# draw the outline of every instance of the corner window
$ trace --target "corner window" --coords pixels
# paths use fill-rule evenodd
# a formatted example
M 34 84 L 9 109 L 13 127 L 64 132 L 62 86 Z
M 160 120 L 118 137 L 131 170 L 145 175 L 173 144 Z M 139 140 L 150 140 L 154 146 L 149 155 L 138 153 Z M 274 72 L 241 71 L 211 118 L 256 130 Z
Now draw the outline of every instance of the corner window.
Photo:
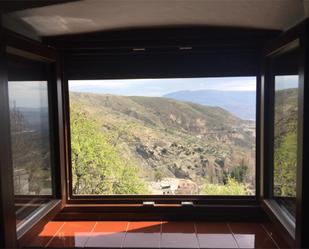
M 246 196 L 255 195 L 255 191 L 256 105 L 256 77 L 227 77 L 220 78 L 129 79 L 125 80 L 91 80 L 69 81 L 70 118 L 71 136 L 71 191 L 74 196 L 113 195 L 158 195 L 162 196 L 221 195 Z
M 273 132 L 274 136 L 273 145 L 273 177 L 272 196 L 281 209 L 283 213 L 294 221 L 296 213 L 297 166 L 299 156 L 298 151 L 299 139 L 298 135 L 299 131 L 298 127 L 299 119 L 299 64 L 299 49 L 298 41 L 294 41 L 284 51 L 271 57 L 271 65 L 274 94 L 274 121 Z

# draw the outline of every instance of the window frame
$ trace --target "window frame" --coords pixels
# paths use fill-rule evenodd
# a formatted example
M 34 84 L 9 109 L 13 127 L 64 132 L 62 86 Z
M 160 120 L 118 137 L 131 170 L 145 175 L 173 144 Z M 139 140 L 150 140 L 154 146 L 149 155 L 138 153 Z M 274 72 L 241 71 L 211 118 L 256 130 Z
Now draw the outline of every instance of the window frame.
M 8 55 L 12 55 L 27 59 L 46 63 L 48 73 L 47 78 L 48 102 L 49 118 L 48 116 L 49 128 L 50 157 L 52 180 L 52 193 L 50 201 L 45 205 L 29 216 L 25 222 L 18 227 L 16 225 L 16 217 L 14 205 L 13 168 L 11 150 L 11 140 L 10 129 L 7 133 L 5 143 L 8 148 L 5 153 L 0 150 L 1 156 L 10 157 L 1 165 L 1 170 L 5 170 L 6 174 L 0 174 L 0 182 L 7 182 L 6 197 L 2 192 L 0 197 L 4 212 L 0 208 L 0 213 L 3 217 L 3 223 L 9 224 L 9 228 L 5 230 L 9 234 L 4 236 L 5 238 L 3 246 L 16 247 L 19 242 L 21 246 L 23 241 L 34 229 L 39 229 L 46 221 L 46 217 L 54 217 L 63 204 L 62 200 L 62 182 L 61 167 L 65 167 L 61 162 L 61 156 L 59 148 L 61 129 L 60 117 L 58 111 L 58 97 L 59 87 L 61 83 L 59 80 L 59 61 L 58 56 L 54 49 L 48 48 L 37 42 L 0 27 L 1 41 L 1 58 L 3 58 L 4 70 L 2 73 L 4 81 L 0 83 L 5 86 L 1 90 L 5 94 L 3 100 L 6 104 L 1 103 L 6 109 L 4 113 L 5 117 L 3 121 L 8 129 L 10 126 L 9 114 L 8 77 Z M 4 131 L 1 126 L 1 133 Z M 10 196 L 10 201 L 7 197 Z
M 308 170 L 304 167 L 304 163 L 308 160 L 308 152 L 306 155 L 306 142 L 308 146 L 305 134 L 307 132 L 303 129 L 308 123 L 308 119 L 305 114 L 306 106 L 308 107 L 308 100 L 305 102 L 305 95 L 308 99 L 308 87 L 305 87 L 305 83 L 308 83 L 308 48 L 306 48 L 306 41 L 308 41 L 308 27 L 309 21 L 307 19 L 268 44 L 268 46 L 264 49 L 262 79 L 261 85 L 263 89 L 261 102 L 265 103 L 262 109 L 263 113 L 262 117 L 261 152 L 261 206 L 266 213 L 271 219 L 279 230 L 283 233 L 285 238 L 291 247 L 300 247 L 307 239 L 304 230 L 306 206 L 305 201 L 308 184 L 305 179 L 308 174 Z M 295 223 L 293 224 L 287 219 L 273 199 L 272 187 L 273 185 L 273 172 L 274 120 L 274 78 L 271 71 L 271 57 L 282 53 L 296 42 L 294 41 L 298 41 L 299 56 L 298 71 L 299 78 L 298 103 L 298 112 L 297 145 L 298 149 L 297 156 L 297 166 L 296 179 L 297 183 L 296 190 L 296 210 Z
M 204 205 L 248 205 L 253 206 L 258 205 L 260 192 L 260 177 L 259 162 L 260 156 L 259 152 L 260 144 L 259 132 L 260 128 L 260 98 L 261 94 L 260 79 L 259 75 L 249 75 L 256 78 L 256 134 L 255 151 L 256 149 L 255 158 L 255 195 L 249 196 L 206 195 L 95 195 L 97 196 L 85 195 L 80 196 L 72 194 L 72 180 L 71 139 L 69 97 L 69 79 L 66 73 L 66 68 L 64 63 L 63 87 L 65 104 L 64 106 L 66 129 L 67 151 L 68 164 L 66 168 L 67 176 L 67 204 L 71 205 L 81 205 L 85 204 L 94 205 L 125 205 L 129 206 L 135 204 L 143 206 L 143 201 L 151 201 L 155 202 L 155 206 L 162 205 L 171 205 L 180 204 L 187 201 L 193 202 L 193 206 Z M 181 78 L 194 78 L 191 74 L 186 77 Z M 160 74 L 157 79 L 163 78 Z M 112 79 L 105 75 L 106 79 Z M 163 77 L 166 78 L 175 78 L 173 77 Z M 204 77 L 200 75 L 197 77 Z

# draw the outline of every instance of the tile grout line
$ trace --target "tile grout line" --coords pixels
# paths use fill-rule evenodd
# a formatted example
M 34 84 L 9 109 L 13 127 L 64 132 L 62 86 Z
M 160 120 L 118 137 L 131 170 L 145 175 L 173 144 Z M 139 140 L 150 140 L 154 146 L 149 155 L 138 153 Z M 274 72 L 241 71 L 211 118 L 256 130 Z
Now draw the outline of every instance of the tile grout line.
M 193 223 L 194 225 L 195 236 L 198 244 L 198 248 L 200 249 L 201 248 L 197 233 L 197 229 L 196 222 Z
M 121 244 L 121 248 L 123 248 L 124 244 L 127 234 L 130 222 L 128 220 L 127 224 L 125 234 L 122 240 Z
M 66 223 L 67 222 L 63 222 L 63 223 L 60 227 L 52 237 L 46 244 L 44 247 L 48 247 L 48 246 L 51 242 L 57 235 Z
M 274 239 L 270 234 L 270 233 L 263 224 L 260 223 L 260 227 L 261 225 L 263 229 L 270 238 L 274 243 L 278 249 L 280 248 L 276 241 Z
M 86 245 L 88 242 L 90 238 L 90 237 L 98 223 L 97 221 L 96 221 L 93 227 L 90 232 L 90 236 L 88 236 L 87 240 L 85 242 L 83 247 L 86 247 Z
M 230 231 L 235 241 L 238 248 L 241 248 L 239 245 L 237 240 L 234 234 L 234 232 L 233 232 L 229 223 L 226 223 L 226 224 Z

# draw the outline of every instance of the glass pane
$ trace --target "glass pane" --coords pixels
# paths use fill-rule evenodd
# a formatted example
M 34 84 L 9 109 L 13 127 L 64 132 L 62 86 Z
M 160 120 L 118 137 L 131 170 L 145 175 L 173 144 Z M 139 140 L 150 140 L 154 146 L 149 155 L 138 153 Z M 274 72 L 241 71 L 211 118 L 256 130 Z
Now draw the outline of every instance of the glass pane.
M 9 66 L 9 80 L 8 84 L 9 92 L 10 121 L 11 131 L 11 138 L 14 184 L 15 202 L 17 222 L 18 226 L 27 220 L 28 217 L 40 208 L 51 199 L 52 193 L 52 179 L 51 166 L 50 143 L 48 100 L 47 76 L 41 75 L 45 68 L 45 65 L 41 66 L 38 62 L 29 62 L 23 59 L 11 56 Z M 17 68 L 21 69 L 19 74 L 14 73 Z M 38 74 L 35 72 L 41 70 Z M 45 80 L 41 77 L 45 76 Z
M 298 61 L 299 56 L 298 43 L 297 40 L 288 46 L 284 51 L 272 58 L 272 68 L 274 83 L 274 150 L 273 158 L 274 162 L 273 167 L 273 196 L 279 206 L 286 217 L 290 217 L 292 222 L 294 220 L 296 208 L 296 188 L 297 158 L 298 133 L 297 129 L 298 125 L 298 104 L 299 88 Z
M 297 133 L 298 111 L 298 81 L 299 83 L 298 75 L 281 75 L 279 76 L 275 76 L 275 112 L 274 135 L 274 195 L 280 204 L 286 208 L 295 217 L 296 193 L 296 182 L 297 160 Z
M 111 80 L 99 80 L 69 81 L 70 105 L 73 195 L 244 195 L 255 195 L 255 139 L 256 81 L 255 77 L 240 77 L 238 78 L 197 78 L 163 79 Z

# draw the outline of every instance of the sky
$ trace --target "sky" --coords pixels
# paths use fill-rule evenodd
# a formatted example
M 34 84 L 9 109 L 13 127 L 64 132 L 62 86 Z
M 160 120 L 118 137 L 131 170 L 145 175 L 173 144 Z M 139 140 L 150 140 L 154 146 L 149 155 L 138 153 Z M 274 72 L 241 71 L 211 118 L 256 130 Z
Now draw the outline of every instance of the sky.
M 105 93 L 129 96 L 155 96 L 160 97 L 166 94 L 173 92 L 187 90 L 214 90 L 237 91 L 255 91 L 256 85 L 256 81 L 255 77 L 227 77 L 223 78 L 184 78 L 162 79 L 138 79 L 116 80 L 95 80 L 69 81 L 69 90 L 79 92 Z
M 218 77 L 216 78 L 194 78 L 152 79 L 135 79 L 113 80 L 73 80 L 69 81 L 69 90 L 77 92 L 86 92 L 112 94 L 128 96 L 155 96 L 160 97 L 168 93 L 186 90 L 194 91 L 199 90 L 210 90 L 233 91 L 256 91 L 256 77 Z M 298 83 L 297 76 L 294 76 L 276 76 L 278 83 L 276 85 L 276 89 L 296 88 Z
M 298 75 L 284 75 L 280 76 L 275 76 L 275 90 L 279 90 L 291 88 L 297 88 L 298 86 Z
M 9 104 L 11 109 L 15 104 L 17 106 L 15 107 L 32 108 L 44 108 L 48 107 L 47 82 L 45 81 L 10 81 L 8 85 L 9 95 Z
M 225 77 L 223 78 L 185 78 L 163 79 L 139 79 L 117 80 L 95 80 L 73 81 L 69 81 L 69 90 L 72 91 L 82 92 L 103 93 L 130 96 L 156 96 L 160 97 L 166 94 L 173 92 L 187 90 L 195 91 L 196 90 L 210 90 L 233 91 L 256 91 L 256 77 Z M 47 81 L 22 81 L 16 82 L 10 81 L 8 85 L 9 87 L 9 96 L 10 106 L 12 107 L 15 103 L 17 107 L 35 108 L 48 106 L 47 87 Z M 276 89 L 296 88 L 298 84 L 297 76 L 276 76 Z

